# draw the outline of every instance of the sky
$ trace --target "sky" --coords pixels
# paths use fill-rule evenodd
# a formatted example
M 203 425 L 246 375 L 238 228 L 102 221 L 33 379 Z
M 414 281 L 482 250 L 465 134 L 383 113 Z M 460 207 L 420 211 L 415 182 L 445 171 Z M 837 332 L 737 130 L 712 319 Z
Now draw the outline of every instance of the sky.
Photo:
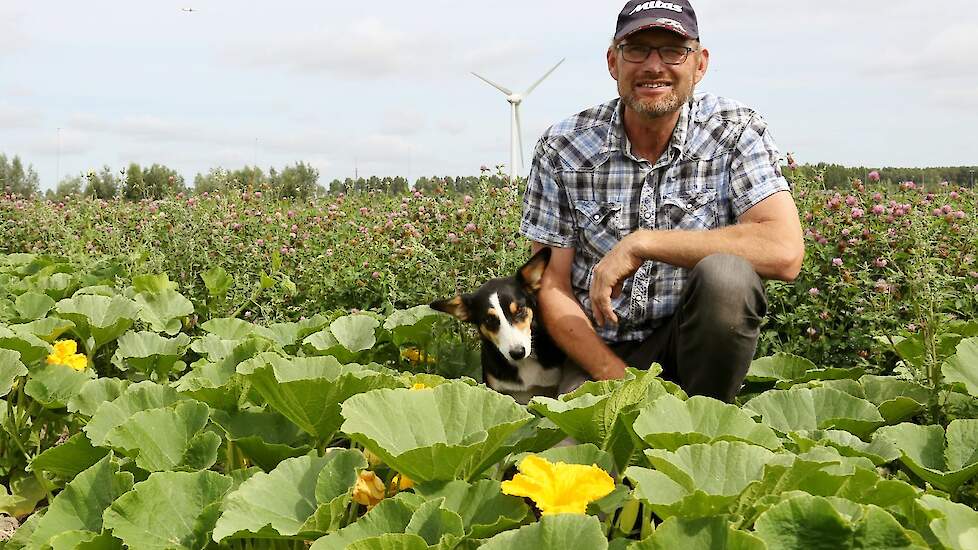
M 515 91 L 523 91 L 563 57 L 567 60 L 522 102 L 524 175 L 535 143 L 547 127 L 573 114 L 618 96 L 604 59 L 623 1 L 591 0 L 496 0 L 490 3 L 435 0 L 352 2 L 215 0 L 89 1 L 1 0 L 0 5 L 0 154 L 18 155 L 38 172 L 44 190 L 62 178 L 108 165 L 116 171 L 131 163 L 162 163 L 182 173 L 187 182 L 213 168 L 281 167 L 303 161 L 319 169 L 321 183 L 353 176 L 477 175 L 480 166 L 509 163 L 510 113 L 504 95 L 472 75 L 471 70 Z M 792 152 L 798 162 L 830 162 L 871 167 L 978 165 L 978 4 L 971 0 L 865 0 L 842 2 L 803 0 L 694 0 L 703 44 L 711 53 L 709 71 L 697 89 L 743 101 L 765 117 L 782 152 Z

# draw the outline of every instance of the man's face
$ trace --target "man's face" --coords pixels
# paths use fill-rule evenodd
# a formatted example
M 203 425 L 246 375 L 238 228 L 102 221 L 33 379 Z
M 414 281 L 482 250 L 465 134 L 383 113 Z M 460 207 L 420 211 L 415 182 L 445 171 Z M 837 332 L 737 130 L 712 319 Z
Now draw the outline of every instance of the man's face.
M 624 39 L 622 43 L 652 46 L 675 46 L 688 47 L 698 51 L 691 52 L 682 64 L 672 65 L 663 62 L 658 51 L 652 51 L 644 61 L 636 63 L 625 60 L 620 49 L 615 45 L 607 51 L 608 70 L 617 82 L 619 94 L 627 107 L 646 118 L 659 118 L 678 111 L 692 96 L 695 85 L 704 77 L 708 65 L 709 51 L 700 48 L 698 42 L 664 29 L 654 28 L 635 33 Z

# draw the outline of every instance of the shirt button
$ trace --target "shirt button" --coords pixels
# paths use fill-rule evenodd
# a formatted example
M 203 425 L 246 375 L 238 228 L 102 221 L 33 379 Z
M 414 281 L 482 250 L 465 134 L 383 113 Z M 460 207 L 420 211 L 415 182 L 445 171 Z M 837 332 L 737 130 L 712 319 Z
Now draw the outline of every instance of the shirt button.
M 645 211 L 644 214 L 644 218 L 648 220 L 651 219 L 652 216 L 650 211 Z
M 594 220 L 600 220 L 600 214 L 595 214 L 593 217 Z

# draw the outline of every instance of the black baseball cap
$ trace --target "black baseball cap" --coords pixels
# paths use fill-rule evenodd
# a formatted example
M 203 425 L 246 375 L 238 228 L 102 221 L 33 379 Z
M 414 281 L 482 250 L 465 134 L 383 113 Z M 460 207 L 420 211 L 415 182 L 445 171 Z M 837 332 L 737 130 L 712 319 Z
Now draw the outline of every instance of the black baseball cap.
M 618 41 L 635 32 L 654 27 L 664 28 L 691 39 L 698 40 L 699 34 L 695 12 L 687 0 L 630 0 L 625 5 L 618 17 L 614 40 Z

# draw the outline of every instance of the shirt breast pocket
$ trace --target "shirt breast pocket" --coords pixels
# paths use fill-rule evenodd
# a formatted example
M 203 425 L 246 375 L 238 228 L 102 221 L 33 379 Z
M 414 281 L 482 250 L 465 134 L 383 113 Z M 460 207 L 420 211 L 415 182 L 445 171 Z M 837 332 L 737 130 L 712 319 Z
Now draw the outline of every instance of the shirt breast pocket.
M 621 239 L 620 219 L 622 207 L 620 203 L 585 200 L 579 200 L 574 203 L 575 216 L 578 230 L 579 250 L 596 259 L 600 259 L 610 251 Z
M 673 196 L 665 196 L 660 199 L 660 204 L 657 215 L 659 228 L 663 229 L 684 230 L 709 230 L 718 226 L 718 216 L 716 200 L 717 195 L 715 190 L 706 190 L 691 194 L 681 194 Z

